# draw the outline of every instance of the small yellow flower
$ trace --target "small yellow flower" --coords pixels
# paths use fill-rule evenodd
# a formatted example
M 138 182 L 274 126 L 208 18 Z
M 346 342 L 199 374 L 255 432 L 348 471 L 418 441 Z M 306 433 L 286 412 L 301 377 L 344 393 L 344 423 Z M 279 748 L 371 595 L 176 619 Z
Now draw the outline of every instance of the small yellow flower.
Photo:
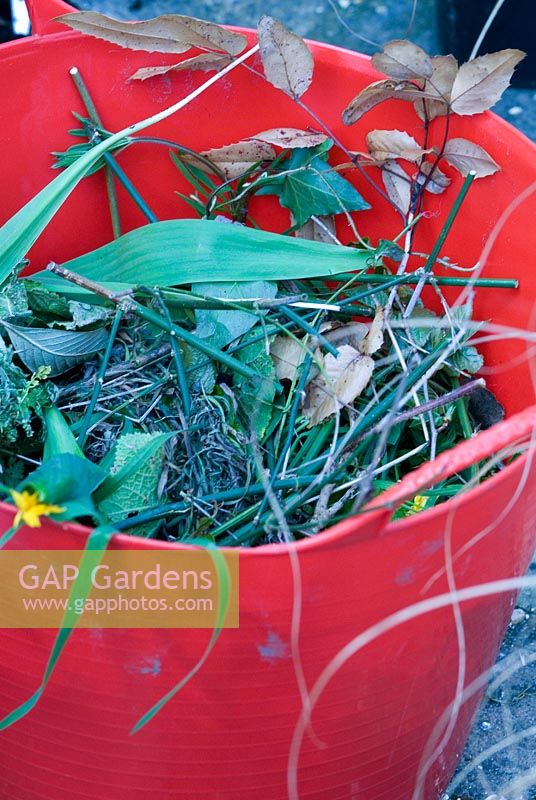
M 417 513 L 425 509 L 428 501 L 428 497 L 420 495 L 418 495 L 413 498 L 412 506 L 409 512 L 411 514 Z
M 13 525 L 15 527 L 23 522 L 30 527 L 36 528 L 41 526 L 41 522 L 40 517 L 56 513 L 62 513 L 66 509 L 56 505 L 49 504 L 42 502 L 37 492 L 31 492 L 26 490 L 20 493 L 11 489 L 11 494 L 18 510 L 15 516 Z

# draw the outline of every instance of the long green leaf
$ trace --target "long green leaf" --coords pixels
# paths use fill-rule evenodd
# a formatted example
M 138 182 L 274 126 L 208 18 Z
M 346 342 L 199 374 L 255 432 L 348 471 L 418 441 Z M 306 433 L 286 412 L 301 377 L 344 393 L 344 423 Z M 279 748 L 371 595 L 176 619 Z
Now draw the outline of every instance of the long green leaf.
M 365 269 L 370 258 L 369 252 L 284 236 L 245 227 L 204 220 L 183 219 L 155 223 L 132 231 L 104 246 L 63 264 L 69 269 L 101 284 L 112 291 L 123 291 L 138 285 L 172 286 L 208 282 L 239 282 L 255 280 L 273 281 L 328 276 L 347 271 Z M 44 271 L 32 276 L 48 288 L 72 296 L 80 296 L 81 290 L 58 276 Z
M 183 108 L 207 89 L 259 50 L 257 44 L 214 76 L 210 78 L 186 97 L 154 115 L 128 127 L 112 135 L 94 147 L 52 181 L 24 206 L 0 228 L 0 285 L 23 259 L 40 234 L 79 182 L 102 156 L 123 139 L 165 119 Z
M 79 620 L 79 616 L 75 610 L 75 600 L 84 601 L 90 594 L 92 572 L 101 562 L 109 541 L 114 532 L 113 526 L 100 526 L 89 535 L 79 567 L 79 574 L 75 581 L 70 594 L 68 608 L 65 614 L 47 663 L 41 684 L 31 697 L 0 720 L 0 731 L 4 730 L 28 714 L 37 704 L 42 695 L 64 649 L 71 635 Z
M 219 586 L 218 597 L 218 608 L 216 625 L 203 653 L 197 662 L 181 680 L 140 718 L 131 731 L 131 734 L 135 734 L 151 721 L 168 702 L 174 698 L 199 671 L 207 660 L 218 640 L 229 606 L 231 587 L 231 579 L 224 554 L 214 545 L 208 542 L 202 542 L 201 546 L 207 549 L 213 561 L 218 577 Z M 199 544 L 194 539 L 191 544 Z

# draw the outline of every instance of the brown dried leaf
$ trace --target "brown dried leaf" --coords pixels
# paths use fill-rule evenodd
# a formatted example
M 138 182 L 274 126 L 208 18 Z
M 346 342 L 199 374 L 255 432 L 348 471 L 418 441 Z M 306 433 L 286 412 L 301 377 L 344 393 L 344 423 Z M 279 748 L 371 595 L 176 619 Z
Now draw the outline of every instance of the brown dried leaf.
M 202 152 L 202 154 L 220 168 L 228 181 L 239 177 L 259 161 L 270 161 L 274 159 L 276 154 L 271 146 L 263 142 L 243 141 Z M 211 174 L 209 167 L 191 156 L 182 156 L 182 160 L 195 166 L 206 173 Z
M 290 31 L 279 21 L 269 16 L 262 16 L 258 26 L 258 36 L 261 56 L 265 74 L 268 81 L 277 88 L 289 93 L 294 97 L 301 97 L 311 85 L 314 67 L 313 56 L 303 39 Z
M 369 332 L 370 326 L 364 323 L 358 322 L 352 322 L 347 324 L 340 324 L 330 323 L 334 326 L 324 334 L 325 338 L 338 347 L 342 345 L 350 345 L 359 351 L 362 342 Z
M 304 360 L 307 350 L 305 346 L 291 337 L 284 335 L 277 335 L 271 343 L 270 348 L 270 353 L 273 359 L 275 368 L 276 375 L 279 380 L 294 380 L 297 370 Z
M 364 114 L 377 105 L 389 99 L 398 99 L 413 102 L 421 97 L 421 92 L 412 84 L 405 81 L 399 81 L 388 79 L 372 83 L 360 92 L 351 102 L 344 111 L 342 116 L 344 124 L 351 125 L 360 119 Z
M 434 167 L 434 162 L 423 162 L 420 167 L 420 172 L 416 173 L 414 179 L 420 187 L 421 186 L 425 185 L 425 190 L 433 194 L 440 194 L 444 192 L 446 188 L 450 185 L 451 179 L 436 166 Z M 426 183 L 426 178 L 432 173 L 432 177 Z
M 454 138 L 447 141 L 444 151 L 444 156 L 445 160 L 459 171 L 463 176 L 467 176 L 470 172 L 475 170 L 477 179 L 491 175 L 500 170 L 500 167 L 488 153 L 480 146 L 468 140 L 461 138 Z
M 395 160 L 390 161 L 386 161 L 382 167 L 382 178 L 385 188 L 390 199 L 405 215 L 409 212 L 411 200 L 411 183 L 408 176 L 402 168 Z
M 424 87 L 426 94 L 437 99 L 418 100 L 415 104 L 415 111 L 423 121 L 427 116 L 428 120 L 432 120 L 438 116 L 446 115 L 454 82 L 458 72 L 458 63 L 456 59 L 453 55 L 448 55 L 444 56 L 436 56 L 431 59 L 433 70 L 431 78 L 425 82 Z M 423 106 L 426 106 L 426 117 Z
M 404 131 L 394 130 L 373 130 L 367 134 L 366 139 L 367 145 L 372 159 L 379 165 L 383 164 L 385 161 L 399 158 L 416 163 L 427 151 L 422 149 L 414 138 Z
M 174 53 L 182 53 L 193 47 L 221 51 L 235 55 L 240 54 L 247 44 L 246 37 L 215 24 L 192 17 L 173 14 L 163 15 L 149 20 L 138 22 L 122 22 L 93 11 L 81 11 L 63 15 L 56 20 L 78 31 L 132 50 L 141 50 L 149 52 Z
M 411 79 L 428 78 L 432 76 L 433 69 L 431 59 L 422 48 L 406 40 L 393 40 L 385 44 L 382 53 L 375 54 L 372 58 L 372 63 L 377 70 L 399 80 Z
M 193 57 L 172 65 L 155 66 L 142 68 L 138 69 L 128 80 L 139 80 L 143 81 L 154 77 L 176 71 L 196 70 L 205 72 L 214 71 L 219 71 L 231 62 L 230 56 L 222 54 L 217 54 L 205 53 Z
M 482 112 L 490 108 L 498 101 L 509 84 L 516 65 L 525 57 L 525 53 L 516 49 L 507 49 L 484 55 L 462 65 L 459 70 L 453 85 L 451 95 L 451 108 L 457 115 L 471 115 Z
M 293 128 L 275 128 L 256 134 L 250 138 L 255 140 L 259 140 L 270 144 L 276 146 L 289 149 L 298 148 L 316 147 L 326 141 L 328 137 L 325 134 Z
M 381 307 L 377 307 L 374 319 L 367 335 L 362 341 L 359 346 L 360 352 L 367 355 L 371 355 L 375 353 L 383 346 L 384 336 L 384 309 Z
M 350 405 L 360 395 L 370 382 L 374 368 L 374 361 L 370 356 L 364 355 L 349 345 L 343 345 L 339 348 L 337 359 L 329 353 L 324 356 L 324 369 L 328 382 L 323 377 L 312 382 L 307 393 L 306 404 L 303 410 L 305 415 L 309 417 L 309 426 L 313 427 L 328 417 L 338 412 L 340 408 Z
M 323 215 L 316 218 L 312 218 L 306 222 L 307 223 L 296 231 L 296 237 L 330 244 L 337 244 L 335 225 L 333 216 L 327 216 Z

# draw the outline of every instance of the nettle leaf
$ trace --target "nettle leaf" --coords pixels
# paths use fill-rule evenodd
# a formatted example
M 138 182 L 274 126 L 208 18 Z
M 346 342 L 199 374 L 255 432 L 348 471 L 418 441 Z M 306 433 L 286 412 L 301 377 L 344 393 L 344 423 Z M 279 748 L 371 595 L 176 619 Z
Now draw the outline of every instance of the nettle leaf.
M 34 372 L 43 367 L 50 367 L 50 376 L 55 376 L 67 371 L 105 347 L 108 339 L 108 335 L 105 329 L 81 332 L 57 330 L 46 328 L 31 328 L 13 324 L 5 320 L 1 323 L 6 329 L 15 351 L 27 368 Z
M 451 179 L 440 170 L 438 166 L 434 166 L 434 162 L 423 162 L 420 166 L 419 172 L 415 174 L 414 179 L 419 186 L 425 186 L 425 190 L 433 194 L 441 194 L 451 184 Z
M 390 200 L 406 215 L 409 211 L 411 200 L 411 182 L 408 176 L 402 167 L 395 160 L 386 160 L 382 166 L 381 173 L 382 180 Z
M 230 56 L 222 54 L 203 53 L 175 64 L 159 66 L 151 66 L 138 69 L 134 74 L 130 76 L 129 80 L 137 80 L 144 81 L 151 78 L 167 74 L 170 72 L 189 71 L 200 71 L 204 72 L 219 71 L 228 65 L 232 60 Z
M 443 155 L 445 160 L 459 171 L 463 176 L 467 176 L 471 171 L 475 171 L 477 179 L 491 175 L 500 170 L 500 167 L 488 153 L 478 144 L 462 138 L 454 138 L 448 140 L 445 147 Z
M 48 290 L 42 284 L 37 281 L 26 279 L 20 283 L 24 283 L 30 309 L 35 315 L 48 318 L 53 317 L 63 319 L 68 319 L 71 313 L 68 301 L 56 293 Z
M 250 139 L 265 142 L 272 145 L 287 149 L 316 147 L 329 140 L 325 134 L 313 131 L 306 131 L 294 128 L 275 128 L 251 136 Z
M 169 436 L 139 433 L 121 435 L 117 441 L 114 462 L 110 472 L 115 490 L 99 501 L 99 509 L 112 522 L 118 521 L 158 503 L 158 487 L 163 465 L 164 446 Z M 158 521 L 137 529 L 137 535 L 150 536 L 159 525 Z
M 424 84 L 424 90 L 427 96 L 425 100 L 418 99 L 414 105 L 416 112 L 421 119 L 430 121 L 439 116 L 446 115 L 449 106 L 453 84 L 458 73 L 458 62 L 453 55 L 431 57 L 432 75 Z
M 366 139 L 368 149 L 372 159 L 378 164 L 382 164 L 389 160 L 400 158 L 415 163 L 417 163 L 428 150 L 423 150 L 414 138 L 406 132 L 397 130 L 373 130 L 367 134 Z
M 100 486 L 95 496 L 96 503 L 100 503 L 113 495 L 120 490 L 123 483 L 145 468 L 147 463 L 156 455 L 160 453 L 167 442 L 177 434 L 174 432 L 157 434 L 125 434 L 120 438 L 128 455 L 121 466 L 116 470 L 117 458 L 115 450 L 112 454 L 113 469 Z
M 205 151 L 202 154 L 211 160 L 224 174 L 227 180 L 232 180 L 240 177 L 257 163 L 275 159 L 276 154 L 270 144 L 259 141 L 252 141 L 248 140 Z M 206 174 L 211 174 L 210 168 L 202 162 L 190 156 L 183 156 L 182 160 L 189 164 L 193 164 Z
M 471 115 L 482 112 L 490 108 L 498 101 L 509 84 L 516 65 L 525 58 L 526 54 L 518 49 L 506 49 L 490 54 L 484 55 L 466 63 L 461 66 L 452 87 L 451 98 L 451 108 L 457 115 Z
M 281 205 L 289 209 L 297 226 L 302 227 L 313 216 L 337 214 L 347 211 L 367 210 L 370 206 L 353 186 L 327 163 L 325 154 L 312 156 L 307 150 L 296 149 L 284 166 L 288 173 L 279 187 L 276 183 L 272 193 L 279 194 Z
M 173 53 L 183 53 L 193 47 L 221 51 L 234 55 L 240 54 L 247 44 L 246 37 L 226 29 L 218 25 L 192 17 L 173 14 L 164 15 L 141 22 L 123 22 L 93 11 L 81 11 L 60 16 L 55 20 L 75 30 L 132 50 L 142 50 L 148 52 Z
M 28 311 L 28 299 L 24 282 L 15 277 L 4 286 L 0 292 L 0 319 L 3 319 L 22 314 Z
M 261 312 L 251 312 L 239 309 L 223 310 L 196 309 L 195 316 L 197 325 L 195 333 L 202 338 L 209 338 L 216 347 L 222 348 L 247 333 L 258 321 Z M 231 300 L 249 300 L 272 299 L 277 296 L 277 284 L 265 281 L 250 281 L 238 283 L 201 283 L 196 286 L 196 292 L 203 296 Z
M 360 92 L 349 104 L 343 112 L 342 118 L 345 125 L 349 125 L 354 124 L 366 113 L 377 105 L 387 100 L 395 99 L 413 102 L 422 98 L 422 91 L 418 89 L 415 85 L 407 81 L 400 81 L 388 79 L 371 83 Z
M 269 16 L 262 16 L 258 26 L 258 35 L 261 57 L 266 77 L 271 84 L 297 98 L 301 97 L 307 90 L 311 84 L 314 68 L 314 62 L 312 54 L 302 38 L 291 32 L 279 21 Z
M 372 62 L 376 69 L 396 79 L 408 79 L 431 78 L 433 71 L 432 60 L 422 48 L 406 40 L 393 40 L 384 45 L 383 52 L 373 55 Z
M 72 320 L 54 321 L 55 327 L 60 327 L 66 330 L 76 330 L 94 325 L 98 323 L 103 323 L 108 317 L 108 312 L 103 307 L 75 301 L 69 301 L 68 305 Z

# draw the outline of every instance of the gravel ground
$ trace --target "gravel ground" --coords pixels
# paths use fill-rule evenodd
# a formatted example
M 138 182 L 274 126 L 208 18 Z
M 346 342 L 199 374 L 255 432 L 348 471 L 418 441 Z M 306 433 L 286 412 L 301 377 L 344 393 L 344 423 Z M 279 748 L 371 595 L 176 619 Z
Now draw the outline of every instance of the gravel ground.
M 92 8 L 122 18 L 141 19 L 167 12 L 184 13 L 219 22 L 253 27 L 264 12 L 276 16 L 301 35 L 370 53 L 374 52 L 376 43 L 407 36 L 432 53 L 440 53 L 436 0 L 419 0 L 412 20 L 412 0 L 273 0 L 268 4 L 262 0 L 132 0 L 79 0 L 79 7 Z M 474 768 L 444 800 L 502 800 L 501 790 L 510 781 L 536 767 L 536 750 L 533 737 L 526 736 L 510 746 L 501 748 L 481 764 L 471 763 L 489 748 L 536 725 L 536 591 L 521 595 L 499 658 L 496 675 L 514 666 L 515 672 L 499 687 L 486 695 L 459 767 L 460 774 L 470 763 Z M 536 141 L 536 85 L 532 89 L 510 88 L 494 110 Z M 536 789 L 507 793 L 507 800 L 536 800 Z M 536 562 L 532 569 L 536 575 Z

